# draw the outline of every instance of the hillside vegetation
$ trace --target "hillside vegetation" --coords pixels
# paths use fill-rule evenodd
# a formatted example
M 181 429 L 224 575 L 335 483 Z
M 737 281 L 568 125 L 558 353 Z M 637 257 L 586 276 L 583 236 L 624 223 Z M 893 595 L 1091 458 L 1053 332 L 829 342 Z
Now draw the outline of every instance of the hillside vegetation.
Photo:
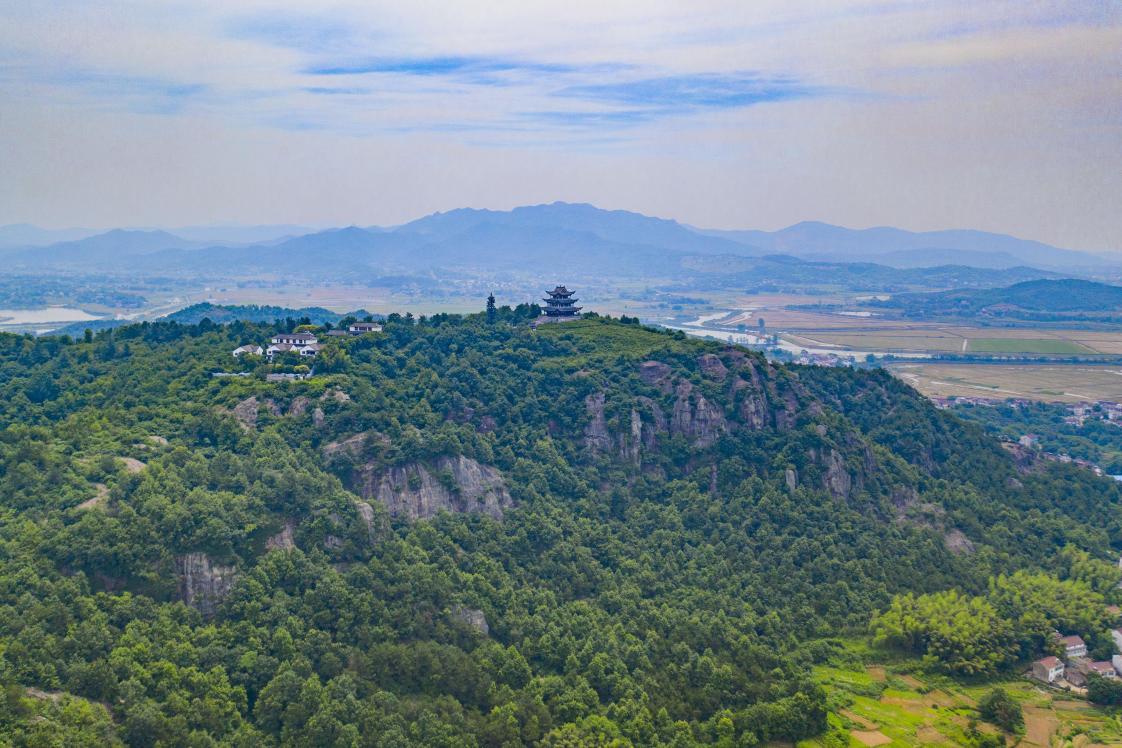
M 887 300 L 866 302 L 869 306 L 893 311 L 905 317 L 917 319 L 951 318 L 1041 321 L 1115 321 L 1122 319 L 1122 287 L 1078 279 L 1041 279 L 1021 282 L 1004 288 L 970 289 L 925 293 L 898 294 Z
M 485 315 L 387 319 L 383 333 L 327 341 L 311 380 L 274 383 L 255 377 L 211 377 L 212 371 L 238 371 L 230 351 L 296 323 L 144 323 L 82 339 L 0 336 L 0 534 L 0 733 L 14 745 L 245 746 L 745 746 L 810 738 L 835 746 L 843 737 L 817 667 L 833 654 L 824 637 L 866 632 L 875 614 L 884 641 L 938 661 L 939 652 L 918 647 L 914 624 L 970 645 L 979 671 L 1003 673 L 1037 651 L 1039 631 L 1056 617 L 1046 591 L 1082 589 L 1082 571 L 1122 544 L 1119 486 L 1069 465 L 1018 463 L 980 428 L 940 411 L 886 373 L 776 366 L 749 352 L 602 318 L 531 328 L 532 307 Z M 953 589 L 973 609 L 1001 603 L 992 580 L 1018 572 L 1042 591 L 1027 633 L 1002 629 L 988 654 L 967 614 L 954 626 L 898 616 L 909 604 L 935 616 L 960 604 L 940 596 Z M 1091 612 L 1074 623 L 1091 628 L 1102 622 Z M 1023 620 L 1001 608 L 1002 627 Z

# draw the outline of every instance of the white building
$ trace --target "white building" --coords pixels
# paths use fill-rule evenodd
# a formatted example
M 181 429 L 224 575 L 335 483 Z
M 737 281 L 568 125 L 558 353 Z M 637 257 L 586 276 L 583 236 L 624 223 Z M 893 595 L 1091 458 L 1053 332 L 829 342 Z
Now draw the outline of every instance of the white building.
M 263 355 L 264 351 L 260 345 L 247 344 L 239 347 L 233 350 L 232 354 L 236 359 L 244 355 L 256 355 L 258 356 Z
M 1033 677 L 1046 683 L 1053 683 L 1062 678 L 1064 674 L 1064 663 L 1054 656 L 1049 656 L 1037 661 L 1033 663 L 1032 670 Z
M 272 337 L 270 346 L 266 350 L 266 354 L 270 359 L 278 353 L 293 352 L 303 357 L 314 357 L 322 349 L 315 335 L 305 332 L 276 334 Z

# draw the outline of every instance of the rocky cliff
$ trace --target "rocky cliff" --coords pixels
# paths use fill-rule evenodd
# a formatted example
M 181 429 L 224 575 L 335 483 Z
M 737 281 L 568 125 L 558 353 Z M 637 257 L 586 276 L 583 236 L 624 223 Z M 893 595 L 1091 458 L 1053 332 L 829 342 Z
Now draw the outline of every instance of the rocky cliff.
M 823 406 L 800 382 L 796 373 L 775 367 L 758 357 L 735 349 L 728 349 L 717 354 L 707 353 L 696 358 L 694 373 L 658 360 L 643 361 L 637 368 L 640 380 L 654 389 L 649 395 L 593 393 L 585 398 L 584 446 L 591 455 L 611 457 L 638 467 L 647 459 L 656 459 L 660 440 L 681 437 L 694 449 L 704 449 L 717 443 L 725 435 L 750 432 L 787 432 L 812 423 L 826 412 Z M 838 441 L 828 437 L 826 426 L 817 424 L 800 452 L 788 455 L 792 462 L 806 468 L 808 487 L 824 490 L 837 500 L 847 500 L 865 488 L 866 477 L 878 468 L 869 446 L 859 439 L 848 435 Z M 783 468 L 776 475 L 792 492 L 802 485 L 799 469 Z
M 360 470 L 359 490 L 363 498 L 379 500 L 393 515 L 413 520 L 430 518 L 442 511 L 458 513 L 480 513 L 500 519 L 504 509 L 511 507 L 513 503 L 502 475 L 497 469 L 461 455 L 439 457 L 430 462 L 414 462 L 393 467 L 380 472 L 370 467 Z
M 237 576 L 237 570 L 235 566 L 215 564 L 206 553 L 196 552 L 175 557 L 175 565 L 179 580 L 179 595 L 182 600 L 206 615 L 212 615 L 218 603 L 225 598 Z
M 642 451 L 654 449 L 660 436 L 683 436 L 694 448 L 710 447 L 724 434 L 736 429 L 760 430 L 767 428 L 787 430 L 793 427 L 800 407 L 800 392 L 796 383 L 780 382 L 774 368 L 731 348 L 720 357 L 714 354 L 704 354 L 696 361 L 701 377 L 711 385 L 720 384 L 716 400 L 711 386 L 706 392 L 662 361 L 642 361 L 637 370 L 643 382 L 656 388 L 660 397 L 635 396 L 630 409 L 614 428 L 609 428 L 605 392 L 592 393 L 585 400 L 587 423 L 584 432 L 584 443 L 589 452 L 613 454 L 630 462 L 640 463 Z M 762 375 L 757 366 L 765 368 Z

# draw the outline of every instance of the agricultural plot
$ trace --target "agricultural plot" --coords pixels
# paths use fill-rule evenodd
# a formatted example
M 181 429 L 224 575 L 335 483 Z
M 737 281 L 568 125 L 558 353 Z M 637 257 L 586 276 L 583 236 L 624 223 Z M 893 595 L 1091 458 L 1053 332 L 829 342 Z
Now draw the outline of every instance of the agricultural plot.
M 1073 340 L 1057 338 L 979 338 L 968 338 L 967 352 L 982 353 L 1028 353 L 1051 354 L 1093 354 L 1097 351 Z
M 887 366 L 891 372 L 929 397 L 988 397 L 997 399 L 1020 398 L 1055 402 L 1122 401 L 1122 368 L 1116 366 L 956 364 L 948 363 L 900 363 Z
M 1017 354 L 1067 356 L 1122 355 L 1122 332 L 1071 330 L 1062 330 L 1040 327 L 974 327 L 952 324 L 891 320 L 873 316 L 852 316 L 836 313 L 787 308 L 792 305 L 803 305 L 817 301 L 828 302 L 826 298 L 762 295 L 738 299 L 739 311 L 731 316 L 712 322 L 707 326 L 730 331 L 739 325 L 755 329 L 760 318 L 764 319 L 768 333 L 777 333 L 793 345 L 828 349 L 905 354 L 941 354 L 952 353 L 984 356 Z
M 821 666 L 814 669 L 814 678 L 827 690 L 832 738 L 847 737 L 851 747 L 874 746 L 958 746 L 969 744 L 970 721 L 978 719 L 977 703 L 992 687 L 999 686 L 1021 704 L 1025 719 L 1024 734 L 1012 739 L 1015 744 L 1029 748 L 1048 748 L 1053 745 L 1122 746 L 1122 722 L 1114 713 L 1022 679 L 976 685 L 963 685 L 947 678 L 906 672 L 914 663 L 903 662 L 896 665 Z M 827 737 L 800 742 L 799 748 L 816 748 L 827 745 Z M 999 729 L 979 721 L 976 730 L 997 735 Z

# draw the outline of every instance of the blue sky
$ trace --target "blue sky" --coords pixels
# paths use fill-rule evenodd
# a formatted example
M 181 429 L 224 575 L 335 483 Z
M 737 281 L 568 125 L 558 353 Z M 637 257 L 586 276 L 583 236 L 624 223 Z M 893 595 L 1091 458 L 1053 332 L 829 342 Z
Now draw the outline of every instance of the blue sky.
M 1122 10 L 1117 2 L 883 0 L 567 2 L 310 2 L 104 0 L 57 2 L 0 4 L 0 222 L 103 226 L 228 222 L 395 223 L 435 210 L 465 206 L 498 208 L 562 199 L 637 210 L 707 226 L 774 228 L 808 218 L 855 226 L 890 224 L 916 229 L 971 227 L 1012 233 L 1068 246 L 1122 249 L 1122 33 Z

